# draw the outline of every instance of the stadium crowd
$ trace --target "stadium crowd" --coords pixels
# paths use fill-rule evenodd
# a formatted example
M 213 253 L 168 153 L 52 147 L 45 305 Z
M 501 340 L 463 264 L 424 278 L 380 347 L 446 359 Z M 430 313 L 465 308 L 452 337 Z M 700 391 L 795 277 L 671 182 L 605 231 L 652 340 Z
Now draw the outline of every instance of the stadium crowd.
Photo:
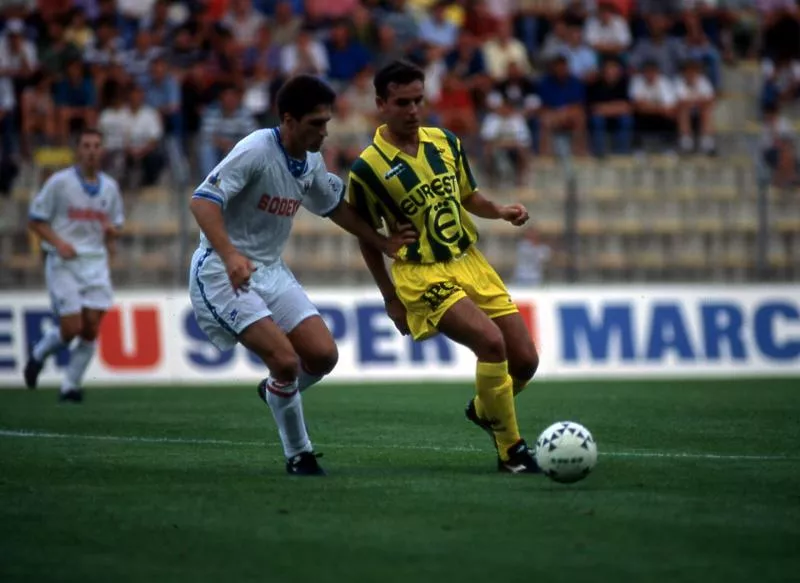
M 194 179 L 208 172 L 235 142 L 258 126 L 277 123 L 273 97 L 284 79 L 295 73 L 310 72 L 324 77 L 341 93 L 325 151 L 330 167 L 343 171 L 370 140 L 376 121 L 371 75 L 375 68 L 401 56 L 424 67 L 431 121 L 459 133 L 471 151 L 480 153 L 490 173 L 501 158 L 523 171 L 532 153 L 549 155 L 567 142 L 576 155 L 627 154 L 641 148 L 678 149 L 685 154 L 714 154 L 716 147 L 712 112 L 721 88 L 721 65 L 743 58 L 760 58 L 763 77 L 761 103 L 768 120 L 774 120 L 774 141 L 764 145 L 776 165 L 792 155 L 790 133 L 780 115 L 781 104 L 800 97 L 800 18 L 796 0 L 84 0 L 6 0 L 0 3 L 0 125 L 2 153 L 0 190 L 7 191 L 16 166 L 40 147 L 66 145 L 79 127 L 94 124 L 106 135 L 107 169 L 124 184 L 134 175 L 140 187 L 155 183 L 168 165 L 174 171 L 190 159 Z

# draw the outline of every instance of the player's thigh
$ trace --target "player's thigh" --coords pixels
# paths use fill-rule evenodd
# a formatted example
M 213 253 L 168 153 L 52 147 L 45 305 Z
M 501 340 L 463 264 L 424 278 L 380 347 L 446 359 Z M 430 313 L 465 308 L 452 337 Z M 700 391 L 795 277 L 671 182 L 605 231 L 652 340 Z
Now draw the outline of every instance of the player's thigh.
M 506 360 L 505 346 L 502 334 L 495 324 L 469 297 L 462 297 L 450 307 L 440 318 L 438 324 L 438 330 L 454 341 L 468 347 L 475 353 L 479 360 L 487 362 L 501 362 Z
M 247 292 L 235 292 L 220 261 L 214 254 L 201 249 L 193 257 L 190 275 L 189 294 L 197 323 L 215 346 L 221 350 L 229 350 L 235 346 L 240 336 L 250 325 L 271 315 L 270 311 L 260 296 L 252 290 Z
M 80 315 L 82 311 L 82 302 L 81 291 L 82 285 L 75 272 L 67 261 L 48 253 L 45 263 L 45 281 L 51 301 L 53 313 L 60 318 L 70 316 Z
M 514 378 L 522 380 L 529 380 L 534 376 L 539 364 L 539 358 L 537 350 L 530 333 L 520 313 L 517 312 L 510 314 L 492 319 L 503 335 L 510 374 Z
M 301 360 L 302 365 L 310 373 L 323 376 L 332 370 L 338 359 L 338 352 L 333 338 L 315 306 L 287 267 L 280 263 L 268 268 L 253 278 L 253 289 L 262 297 L 272 314 L 272 319 L 286 334 Z
M 97 338 L 102 321 L 106 313 L 105 310 L 84 307 L 82 311 L 82 326 L 80 336 L 87 341 L 93 341 Z
M 277 380 L 286 382 L 294 380 L 298 373 L 298 358 L 290 341 L 281 328 L 268 316 L 251 323 L 239 334 L 238 339 L 244 346 L 259 356 L 269 369 L 272 376 Z

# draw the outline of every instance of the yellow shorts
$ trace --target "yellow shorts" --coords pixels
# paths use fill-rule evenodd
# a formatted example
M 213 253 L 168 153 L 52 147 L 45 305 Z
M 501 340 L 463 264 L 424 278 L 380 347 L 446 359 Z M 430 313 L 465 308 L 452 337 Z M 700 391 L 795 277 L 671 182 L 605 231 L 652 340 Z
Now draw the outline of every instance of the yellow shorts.
M 425 339 L 437 333 L 439 321 L 449 308 L 464 297 L 468 297 L 485 313 L 492 319 L 518 312 L 502 280 L 480 252 L 473 245 L 457 258 L 446 262 L 423 264 L 395 261 L 392 266 L 392 274 L 398 296 L 406 308 L 408 325 L 414 340 Z

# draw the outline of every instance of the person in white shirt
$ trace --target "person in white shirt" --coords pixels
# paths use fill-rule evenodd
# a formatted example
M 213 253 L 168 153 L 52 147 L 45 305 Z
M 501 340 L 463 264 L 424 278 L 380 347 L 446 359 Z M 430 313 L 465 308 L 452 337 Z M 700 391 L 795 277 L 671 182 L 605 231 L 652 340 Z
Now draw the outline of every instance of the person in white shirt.
M 102 135 L 95 129 L 84 129 L 80 135 L 76 153 L 77 165 L 58 172 L 49 178 L 31 203 L 29 214 L 31 231 L 40 238 L 45 255 L 45 276 L 58 326 L 46 332 L 32 348 L 24 373 L 26 386 L 31 389 L 37 386 L 38 378 L 49 355 L 74 342 L 70 351 L 70 360 L 61 386 L 60 397 L 62 401 L 80 402 L 83 398 L 82 380 L 95 352 L 95 341 L 104 315 L 114 302 L 108 263 L 109 253 L 124 221 L 122 198 L 116 181 L 100 171 L 102 156 Z
M 487 71 L 493 81 L 500 81 L 504 79 L 510 63 L 514 62 L 526 74 L 531 74 L 532 68 L 526 49 L 522 42 L 513 37 L 512 25 L 510 20 L 501 20 L 497 21 L 496 36 L 487 41 L 483 46 L 484 57 Z
M 314 38 L 309 29 L 301 29 L 295 41 L 283 47 L 280 58 L 280 67 L 284 75 L 289 76 L 300 74 L 309 74 L 323 76 L 327 74 L 329 67 L 328 55 L 323 44 Z
M 532 224 L 525 232 L 517 246 L 517 260 L 513 278 L 514 284 L 522 286 L 533 287 L 540 287 L 544 280 L 544 266 L 551 259 L 552 253 L 551 247 L 542 241 L 537 230 Z
M 702 63 L 696 60 L 690 60 L 684 64 L 682 73 L 675 82 L 675 92 L 678 103 L 677 113 L 680 138 L 679 146 L 683 153 L 688 153 L 693 151 L 695 147 L 694 128 L 700 134 L 700 150 L 704 153 L 711 155 L 715 150 L 715 146 L 713 122 L 713 113 L 715 102 L 715 91 L 710 81 L 702 72 Z
M 631 32 L 628 24 L 623 17 L 617 14 L 614 5 L 607 2 L 599 2 L 597 15 L 586 21 L 584 34 L 587 44 L 603 57 L 618 57 L 630 47 L 632 40 Z
M 242 47 L 249 47 L 254 45 L 260 28 L 267 20 L 261 13 L 254 9 L 252 0 L 231 0 L 228 12 L 221 23 L 230 29 L 238 44 Z
M 164 134 L 163 126 L 160 114 L 155 108 L 145 105 L 145 96 L 144 89 L 140 86 L 134 85 L 130 93 L 125 146 L 127 163 L 127 168 L 140 168 L 142 173 L 140 186 L 145 187 L 151 186 L 157 182 L 163 168 L 165 160 L 161 146 L 161 141 Z
M 298 475 L 323 475 L 307 433 L 300 394 L 332 370 L 338 358 L 336 345 L 327 326 L 281 257 L 299 207 L 326 218 L 392 257 L 403 245 L 417 239 L 406 229 L 387 239 L 375 232 L 344 200 L 344 183 L 336 176 L 328 173 L 319 151 L 326 134 L 326 125 L 331 118 L 335 94 L 327 84 L 312 75 L 299 75 L 286 82 L 276 97 L 281 122 L 279 127 L 254 131 L 238 143 L 197 188 L 189 206 L 201 230 L 200 244 L 191 261 L 189 293 L 197 323 L 219 350 L 227 350 L 240 343 L 262 358 L 270 375 L 259 384 L 258 393 L 270 408 L 278 426 L 288 473 Z
M 492 181 L 496 178 L 496 167 L 498 160 L 498 156 L 507 156 L 514 168 L 516 183 L 520 186 L 524 185 L 532 141 L 532 136 L 525 117 L 522 111 L 514 108 L 508 100 L 495 92 L 492 96 L 495 108 L 484 119 L 480 133 L 484 145 L 486 158 L 489 163 L 490 177 Z
M 668 148 L 672 146 L 676 125 L 676 114 L 677 98 L 672 82 L 660 72 L 658 65 L 655 61 L 646 61 L 643 66 L 641 74 L 634 76 L 630 88 L 630 95 L 635 115 L 635 124 L 639 137 L 651 136 L 666 142 Z

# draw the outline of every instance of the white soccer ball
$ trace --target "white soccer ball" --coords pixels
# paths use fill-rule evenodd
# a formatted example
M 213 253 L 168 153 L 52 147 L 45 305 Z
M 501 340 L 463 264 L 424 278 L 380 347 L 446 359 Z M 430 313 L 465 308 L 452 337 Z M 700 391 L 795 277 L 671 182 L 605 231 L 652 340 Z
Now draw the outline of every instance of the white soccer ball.
M 596 465 L 597 457 L 597 448 L 595 440 L 589 431 L 579 423 L 564 421 L 553 424 L 542 432 L 536 443 L 536 458 L 537 462 L 545 474 L 556 482 L 565 483 L 576 482 L 586 477 Z

